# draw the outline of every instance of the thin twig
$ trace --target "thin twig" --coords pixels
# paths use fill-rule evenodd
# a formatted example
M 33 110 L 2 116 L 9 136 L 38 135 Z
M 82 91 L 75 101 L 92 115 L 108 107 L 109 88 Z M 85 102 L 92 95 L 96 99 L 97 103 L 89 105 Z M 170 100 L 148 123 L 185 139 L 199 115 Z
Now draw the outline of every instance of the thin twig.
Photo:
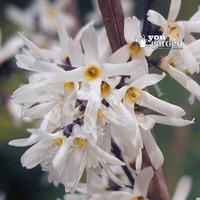
M 98 4 L 103 18 L 104 23 L 107 33 L 110 44 L 113 52 L 117 50 L 126 44 L 126 42 L 124 38 L 124 16 L 122 8 L 121 1 L 119 0 L 98 0 Z

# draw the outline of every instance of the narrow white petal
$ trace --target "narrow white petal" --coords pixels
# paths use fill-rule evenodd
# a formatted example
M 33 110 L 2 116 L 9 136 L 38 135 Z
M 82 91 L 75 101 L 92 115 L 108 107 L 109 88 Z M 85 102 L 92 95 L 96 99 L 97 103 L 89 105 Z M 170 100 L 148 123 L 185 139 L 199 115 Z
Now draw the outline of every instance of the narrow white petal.
M 73 64 L 71 65 L 75 67 L 79 67 L 83 66 L 83 55 L 81 47 L 80 42 L 72 39 L 69 39 L 67 46 L 68 52 L 67 52 L 69 56 L 71 64 Z
M 194 74 L 196 71 L 198 74 L 199 70 L 199 64 L 196 59 L 192 53 L 186 45 L 183 45 L 183 50 L 180 52 L 184 61 L 184 63 L 186 66 L 190 74 Z
M 196 59 L 200 59 L 200 54 L 199 56 L 200 48 L 200 39 L 199 39 L 197 40 L 196 40 L 188 45 L 188 47 L 189 49 Z
M 31 147 L 22 155 L 21 160 L 22 166 L 28 168 L 26 169 L 31 169 L 38 165 L 39 164 L 45 159 L 46 153 L 48 153 L 46 144 L 42 141 L 39 142 Z
M 22 34 L 20 32 L 20 35 L 24 41 L 26 45 L 30 50 L 33 55 L 36 59 L 40 59 L 44 61 L 48 61 L 48 59 L 43 55 L 41 50 L 32 42 Z
M 178 16 L 180 10 L 181 4 L 181 0 L 171 0 L 170 8 L 168 16 L 168 20 L 171 21 L 175 21 Z
M 85 59 L 86 65 L 93 64 L 94 64 L 98 63 L 99 59 L 98 45 L 97 38 L 97 34 L 95 29 L 93 28 L 95 27 L 90 26 L 83 34 L 82 38 L 82 42 L 85 54 Z
M 103 66 L 104 72 L 106 77 L 119 76 L 128 75 L 137 77 L 137 75 L 147 74 L 146 69 L 146 68 L 143 62 L 136 60 L 134 60 L 127 63 L 115 64 L 104 63 Z
M 55 104 L 55 102 L 49 102 L 51 103 L 46 103 L 31 107 L 30 109 L 26 110 L 23 114 L 24 117 L 30 117 L 32 119 L 39 119 L 43 118 L 45 114 L 46 114 L 52 109 Z
M 63 19 L 61 16 L 59 16 L 57 26 L 58 38 L 59 36 L 59 41 L 62 51 L 66 51 L 67 49 L 67 45 L 69 38 L 69 36 L 66 30 L 66 28 L 64 24 Z
M 133 196 L 141 196 L 145 197 L 147 196 L 148 188 L 149 185 L 152 178 L 154 174 L 153 169 L 150 167 L 146 168 L 144 168 L 135 179 L 135 183 L 133 192 Z
M 29 142 L 29 138 L 21 138 L 23 139 L 18 139 L 10 141 L 9 144 L 9 145 L 18 147 L 22 147 L 31 145 L 34 144 Z
M 164 158 L 162 153 L 155 140 L 150 131 L 141 131 L 142 135 L 142 140 L 143 138 L 144 145 L 146 149 L 147 153 L 154 168 L 157 169 L 161 167 L 164 161 Z
M 109 62 L 114 63 L 126 63 L 129 58 L 130 58 L 128 45 L 125 45 L 119 49 L 112 54 L 109 59 Z
M 172 200 L 186 200 L 191 190 L 192 184 L 192 182 L 191 177 L 185 176 L 181 178 L 180 181 L 179 181 L 174 194 L 172 198 Z
M 173 78 L 187 90 L 198 98 L 200 98 L 200 88 L 199 84 L 192 79 L 188 76 L 182 72 L 170 66 L 169 65 L 166 69 L 166 70 L 170 75 Z
M 19 67 L 23 69 L 24 69 L 36 72 L 43 73 L 59 72 L 63 72 L 65 70 L 63 70 L 55 64 L 53 63 L 42 61 L 37 60 L 29 56 L 20 54 L 18 55 L 16 55 L 17 65 Z
M 115 165 L 125 165 L 125 163 L 121 161 L 117 158 L 109 154 L 104 151 L 99 147 L 93 143 L 91 142 L 89 142 L 89 146 L 93 152 L 94 153 L 102 160 L 108 163 Z
M 149 74 L 145 75 L 131 83 L 130 87 L 131 86 L 137 86 L 141 89 L 143 89 L 147 87 L 155 84 L 159 82 L 163 79 L 165 78 L 166 74 L 164 73 L 162 73 L 162 75 L 153 74 Z
M 186 32 L 191 33 L 200 33 L 200 19 L 197 21 L 183 21 L 183 25 L 185 26 Z
M 103 200 L 101 199 L 108 200 L 131 200 L 131 198 L 133 198 L 131 194 L 127 192 L 117 191 L 115 192 L 106 192 L 98 194 L 96 194 L 92 195 L 91 200 Z
M 142 96 L 142 100 L 139 102 L 137 103 L 143 106 L 147 107 L 155 111 L 168 116 L 180 117 L 184 115 L 185 115 L 185 111 L 180 107 L 169 103 L 161 100 L 144 91 L 143 90 L 141 94 Z
M 83 72 L 84 69 L 82 67 L 78 67 L 80 68 L 77 68 L 73 70 L 69 71 L 65 71 L 61 73 L 60 72 L 58 73 L 53 73 L 49 74 L 45 80 L 45 81 L 49 83 L 58 82 L 74 82 L 83 81 L 85 78 Z
M 68 152 L 70 148 L 70 144 L 66 139 L 56 154 L 52 162 L 54 168 L 58 170 L 59 170 L 62 165 L 64 165 L 67 158 Z
M 165 33 L 166 31 L 166 30 L 168 27 L 166 19 L 161 15 L 157 12 L 153 10 L 149 10 L 147 14 L 148 17 L 147 20 L 152 23 L 163 28 L 164 30 Z
M 194 123 L 194 120 L 190 121 L 191 120 L 185 120 L 181 118 L 171 117 L 164 116 L 158 115 L 148 115 L 148 117 L 149 117 L 156 121 L 156 123 L 163 124 L 171 126 L 184 126 Z
M 137 40 L 135 39 L 141 39 L 141 23 L 139 19 L 137 19 L 137 17 L 133 16 L 135 17 L 130 18 L 126 18 L 124 24 L 124 36 L 127 43 L 131 43 L 135 41 Z

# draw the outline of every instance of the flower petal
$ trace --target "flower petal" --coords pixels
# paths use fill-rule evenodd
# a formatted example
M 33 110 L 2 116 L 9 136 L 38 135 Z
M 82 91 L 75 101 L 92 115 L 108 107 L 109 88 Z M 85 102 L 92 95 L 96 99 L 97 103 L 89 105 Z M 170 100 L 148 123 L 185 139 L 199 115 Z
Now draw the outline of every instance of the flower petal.
M 151 119 L 155 120 L 156 123 L 163 124 L 171 126 L 184 126 L 194 123 L 193 119 L 192 121 L 181 119 L 183 118 L 170 117 L 158 115 L 148 115 L 148 117 L 153 118 Z
M 195 58 L 194 56 L 186 45 L 183 45 L 183 50 L 180 52 L 184 61 L 185 64 L 190 74 L 194 74 L 195 72 L 199 73 L 199 64 Z
M 137 17 L 133 16 L 135 17 L 130 18 L 126 18 L 124 22 L 124 36 L 127 43 L 131 43 L 137 40 L 141 39 L 141 23 L 139 19 L 137 19 Z
M 150 167 L 146 168 L 144 168 L 135 179 L 135 183 L 133 192 L 133 196 L 141 196 L 145 197 L 147 196 L 148 188 L 149 185 L 152 178 L 154 174 L 153 169 Z
M 172 198 L 172 200 L 186 200 L 191 190 L 192 184 L 192 182 L 191 177 L 187 176 L 183 176 L 179 181 L 174 194 Z
M 24 69 L 36 72 L 43 73 L 62 72 L 64 72 L 65 71 L 56 65 L 56 64 L 48 62 L 42 61 L 37 60 L 29 56 L 20 54 L 18 55 L 16 55 L 17 62 L 17 66 L 23 69 Z
M 31 52 L 36 59 L 39 59 L 44 61 L 48 61 L 48 57 L 47 59 L 43 53 L 42 53 L 41 49 L 40 49 L 32 42 L 22 34 L 20 32 L 20 35 L 22 38 L 24 42 Z
M 92 195 L 91 200 L 103 200 L 101 199 L 108 200 L 129 200 L 133 197 L 132 196 L 130 193 L 121 191 L 117 191 L 113 192 L 103 192 L 99 194 L 96 194 Z
M 98 157 L 102 160 L 110 164 L 117 165 L 125 165 L 125 163 L 121 161 L 117 158 L 111 155 L 104 151 L 99 147 L 90 141 L 89 144 L 89 148 L 91 148 L 91 149 L 97 156 Z
M 163 28 L 164 32 L 166 32 L 168 27 L 166 19 L 161 15 L 157 12 L 153 10 L 149 10 L 147 14 L 148 17 L 147 20 L 152 23 L 162 28 Z
M 168 20 L 171 21 L 175 21 L 178 16 L 180 10 L 181 4 L 181 0 L 171 0 L 170 8 L 168 16 Z
M 130 58 L 128 45 L 125 45 L 119 49 L 112 54 L 109 59 L 109 62 L 114 63 L 126 63 L 128 60 Z
M 70 147 L 70 143 L 69 140 L 66 139 L 58 151 L 53 159 L 52 164 L 54 168 L 55 168 L 58 172 L 61 167 L 62 169 L 61 165 L 62 167 L 65 163 L 65 162 L 67 159 Z
M 141 89 L 143 89 L 147 87 L 155 84 L 161 81 L 166 75 L 165 73 L 162 73 L 162 75 L 152 74 L 147 74 L 136 80 L 131 83 L 130 86 L 137 86 Z
M 162 153 L 150 131 L 141 131 L 142 137 L 144 144 L 146 150 L 152 164 L 155 169 L 157 169 L 161 167 L 164 161 L 164 158 Z
M 103 65 L 104 73 L 106 77 L 118 76 L 133 75 L 135 77 L 140 76 L 147 73 L 146 71 L 146 67 L 143 62 L 136 60 L 134 60 L 127 63 L 115 64 L 104 63 Z
M 90 26 L 83 34 L 82 38 L 82 42 L 85 54 L 85 63 L 86 65 L 93 64 L 98 64 L 99 60 L 98 44 L 97 39 L 97 35 L 96 31 L 93 26 Z
M 168 116 L 172 117 L 172 116 L 176 117 L 180 117 L 184 115 L 185 115 L 185 111 L 180 107 L 169 103 L 161 100 L 144 91 L 141 92 L 142 98 L 143 99 L 139 102 L 136 102 L 139 104 L 145 107 L 147 107 L 155 111 Z
M 197 21 L 184 21 L 182 22 L 185 27 L 186 32 L 189 33 L 200 33 L 200 19 Z

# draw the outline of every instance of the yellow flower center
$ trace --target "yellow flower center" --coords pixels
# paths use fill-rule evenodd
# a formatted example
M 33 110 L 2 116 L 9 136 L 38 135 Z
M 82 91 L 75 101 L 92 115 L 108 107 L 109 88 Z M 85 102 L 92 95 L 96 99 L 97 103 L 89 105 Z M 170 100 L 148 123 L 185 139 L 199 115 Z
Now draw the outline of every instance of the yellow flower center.
M 85 78 L 89 81 L 92 81 L 98 79 L 101 75 L 102 71 L 101 70 L 98 66 L 94 65 L 90 65 L 84 70 L 84 74 Z
M 70 90 L 72 90 L 74 87 L 74 83 L 72 82 L 65 82 L 64 84 L 64 88 Z
M 169 62 L 170 65 L 175 68 L 176 66 L 176 65 L 173 59 L 170 59 Z
M 99 109 L 97 113 L 97 115 L 98 119 L 103 120 L 104 117 L 102 111 Z
M 47 10 L 48 17 L 52 18 L 57 16 L 58 15 L 58 11 L 52 6 L 49 6 Z
M 141 90 L 137 87 L 130 87 L 127 91 L 125 95 L 124 100 L 125 100 L 129 103 L 135 103 L 139 100 L 140 96 L 140 94 Z
M 86 142 L 87 144 L 87 139 L 80 137 L 76 137 L 73 142 L 74 144 L 75 145 L 81 147 L 85 146 Z
M 180 29 L 178 28 L 176 23 L 174 22 L 168 22 L 168 27 L 170 30 L 170 36 L 174 38 L 174 39 L 178 39 L 178 38 L 180 35 Z
M 137 197 L 133 197 L 132 200 L 145 200 L 145 198 L 141 196 Z
M 106 97 L 110 95 L 111 91 L 111 87 L 110 86 L 107 82 L 103 81 L 102 80 L 101 87 L 101 95 L 102 97 Z
M 61 138 L 56 138 L 55 140 L 55 144 L 58 146 L 62 145 L 63 141 L 63 139 Z
M 138 42 L 134 42 L 130 44 L 129 45 L 129 52 L 130 56 L 135 56 L 139 54 L 143 48 L 141 48 L 139 43 Z

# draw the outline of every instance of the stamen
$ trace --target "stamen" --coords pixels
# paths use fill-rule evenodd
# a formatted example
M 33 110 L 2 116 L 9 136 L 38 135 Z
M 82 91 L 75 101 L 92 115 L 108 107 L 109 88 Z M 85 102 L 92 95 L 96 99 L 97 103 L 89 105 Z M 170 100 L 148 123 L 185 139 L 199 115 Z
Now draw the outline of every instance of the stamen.
M 80 147 L 84 147 L 87 142 L 87 139 L 80 137 L 76 137 L 73 142 L 74 144 L 75 145 Z
M 63 139 L 61 138 L 56 138 L 55 140 L 55 144 L 58 146 L 62 145 L 63 141 Z
M 101 72 L 102 73 L 100 68 L 98 66 L 94 65 L 90 65 L 84 70 L 84 74 L 85 78 L 89 81 L 92 81 L 97 79 L 101 76 Z
M 131 57 L 134 56 L 138 55 L 141 51 L 143 48 L 141 48 L 139 43 L 138 42 L 134 42 L 130 44 L 129 47 L 129 53 Z
M 97 115 L 98 119 L 103 120 L 104 117 L 102 111 L 99 109 L 97 113 Z
M 138 87 L 130 87 L 127 91 L 125 95 L 124 100 L 128 102 L 129 103 L 135 103 L 139 100 L 141 91 Z
M 107 82 L 103 81 L 102 80 L 101 87 L 101 95 L 102 97 L 106 97 L 110 95 L 111 91 L 111 87 L 110 86 Z
M 176 65 L 173 59 L 171 59 L 170 58 L 169 63 L 172 67 L 176 68 Z
M 168 27 L 170 30 L 170 36 L 174 38 L 174 39 L 178 39 L 179 35 L 180 37 L 180 32 L 179 28 L 178 28 L 176 23 L 174 22 L 168 22 Z
M 145 198 L 141 196 L 137 197 L 133 197 L 132 200 L 145 200 Z
M 64 88 L 70 90 L 72 90 L 74 87 L 74 83 L 72 82 L 65 82 L 64 84 Z

